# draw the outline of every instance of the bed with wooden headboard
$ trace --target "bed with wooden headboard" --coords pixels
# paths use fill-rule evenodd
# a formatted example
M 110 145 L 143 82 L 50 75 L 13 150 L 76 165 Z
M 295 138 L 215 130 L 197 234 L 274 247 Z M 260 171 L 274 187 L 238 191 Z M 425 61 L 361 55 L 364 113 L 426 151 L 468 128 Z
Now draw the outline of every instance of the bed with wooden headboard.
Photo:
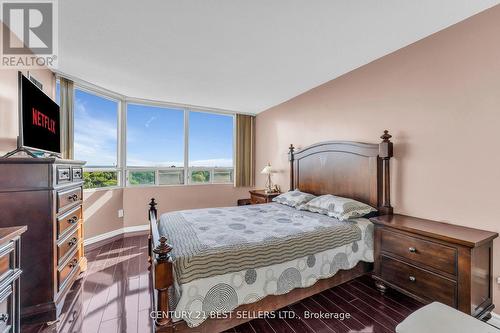
M 331 194 L 351 198 L 376 207 L 380 215 L 392 214 L 392 208 L 390 204 L 390 174 L 389 163 L 392 153 L 391 135 L 385 131 L 379 144 L 344 141 L 335 141 L 319 143 L 297 150 L 291 145 L 289 149 L 290 173 L 290 189 L 296 189 L 316 195 Z M 170 309 L 169 297 L 171 297 L 175 274 L 171 257 L 172 246 L 168 244 L 167 239 L 160 235 L 158 222 L 157 204 L 153 198 L 149 205 L 148 215 L 150 223 L 149 259 L 151 266 L 153 311 L 160 315 L 154 322 L 156 332 L 220 332 L 248 321 L 248 318 L 232 317 L 221 319 L 208 319 L 192 330 L 183 320 L 174 322 L 169 316 L 161 315 L 169 313 Z M 371 271 L 373 264 L 361 261 L 349 270 L 340 270 L 332 277 L 319 280 L 310 287 L 294 289 L 283 295 L 269 295 L 256 302 L 239 306 L 236 311 L 272 311 L 297 302 L 305 298 L 353 279 Z

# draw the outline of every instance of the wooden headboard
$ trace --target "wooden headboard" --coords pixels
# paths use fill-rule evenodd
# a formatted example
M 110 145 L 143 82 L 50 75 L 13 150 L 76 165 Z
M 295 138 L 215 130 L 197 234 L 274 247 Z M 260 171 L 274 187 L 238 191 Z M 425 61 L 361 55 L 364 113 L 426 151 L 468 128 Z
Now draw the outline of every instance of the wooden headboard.
M 386 129 L 381 137 L 383 141 L 378 144 L 363 143 L 346 141 L 334 141 L 318 143 L 296 151 L 292 144 L 289 149 L 290 171 L 290 189 L 296 189 L 317 195 L 331 194 L 351 198 L 365 203 L 377 208 L 380 214 L 392 214 L 393 210 L 390 204 L 390 176 L 389 161 L 393 154 L 393 148 L 390 140 L 391 136 Z

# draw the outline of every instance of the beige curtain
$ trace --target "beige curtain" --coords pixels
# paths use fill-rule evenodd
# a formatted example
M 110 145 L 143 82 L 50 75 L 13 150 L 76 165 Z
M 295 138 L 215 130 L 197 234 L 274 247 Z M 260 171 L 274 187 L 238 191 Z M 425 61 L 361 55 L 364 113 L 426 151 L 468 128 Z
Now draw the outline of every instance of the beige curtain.
M 235 183 L 236 187 L 250 187 L 255 185 L 255 166 L 254 162 L 255 156 L 255 116 L 236 114 L 236 144 Z
M 74 142 L 73 138 L 74 124 L 74 112 L 73 108 L 74 102 L 74 88 L 73 81 L 64 78 L 60 78 L 60 101 L 61 123 L 61 131 L 62 157 L 66 159 L 74 159 Z

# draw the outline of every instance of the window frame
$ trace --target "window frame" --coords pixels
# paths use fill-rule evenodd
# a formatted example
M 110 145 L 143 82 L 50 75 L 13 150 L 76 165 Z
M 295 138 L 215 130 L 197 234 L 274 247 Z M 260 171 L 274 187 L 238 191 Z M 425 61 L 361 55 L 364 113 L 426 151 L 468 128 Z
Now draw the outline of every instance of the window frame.
M 185 170 L 184 185 L 212 185 L 210 184 L 218 185 L 231 184 L 235 185 L 235 179 L 234 175 L 235 169 L 235 158 L 236 136 L 236 114 L 229 115 L 226 113 L 219 112 L 207 111 L 203 109 L 191 109 L 186 109 L 185 116 L 185 166 L 186 164 Z M 211 171 L 210 172 L 211 177 L 210 182 L 202 183 L 193 183 L 190 176 L 189 157 L 189 114 L 192 110 L 192 112 L 202 113 L 215 114 L 227 116 L 232 116 L 233 129 L 232 148 L 232 162 L 233 162 L 231 167 L 191 167 L 192 169 L 205 170 Z M 213 182 L 213 177 L 215 169 L 233 169 L 233 182 Z
M 121 162 L 121 152 L 122 144 L 121 140 L 122 109 L 123 99 L 120 95 L 112 93 L 108 91 L 94 87 L 88 84 L 74 82 L 73 89 L 73 101 L 76 102 L 76 89 L 117 103 L 116 132 L 116 166 L 91 166 L 83 165 L 84 172 L 100 172 L 98 171 L 107 172 L 105 171 L 117 172 L 117 185 L 115 186 L 100 187 L 84 189 L 86 191 L 112 190 L 113 189 L 122 188 L 123 186 L 124 170 L 123 165 Z M 75 118 L 73 115 L 73 131 L 72 136 L 74 141 Z M 75 111 L 73 107 L 73 114 Z
M 124 150 L 122 154 L 124 158 L 123 162 L 124 168 L 124 182 L 123 187 L 137 188 L 138 187 L 161 187 L 184 186 L 217 185 L 235 185 L 235 179 L 234 175 L 235 169 L 236 121 L 236 113 L 232 113 L 221 111 L 215 111 L 207 108 L 195 107 L 188 107 L 169 103 L 131 98 L 126 98 L 124 102 L 124 114 L 122 117 L 125 123 L 122 125 L 124 137 L 123 141 L 124 143 L 122 147 Z M 181 110 L 184 114 L 184 163 L 183 167 L 175 167 L 184 169 L 184 175 L 183 179 L 184 183 L 180 184 L 160 184 L 159 171 L 172 169 L 168 167 L 134 166 L 130 166 L 126 165 L 126 155 L 127 151 L 126 138 L 127 125 L 126 121 L 129 104 L 136 104 L 161 108 Z M 233 178 L 232 182 L 214 182 L 211 176 L 210 182 L 202 183 L 193 183 L 190 179 L 189 154 L 189 112 L 198 112 L 212 114 L 217 114 L 232 117 L 233 129 L 232 148 L 233 146 L 232 158 L 233 162 L 231 167 L 194 167 L 209 170 L 212 176 L 215 169 L 232 169 L 233 173 Z M 129 183 L 128 174 L 129 171 L 155 171 L 155 184 L 143 184 L 133 185 Z
M 236 114 L 240 113 L 245 114 L 254 115 L 249 113 L 244 113 L 221 109 L 183 104 L 151 100 L 125 96 L 90 83 L 73 77 L 57 74 L 56 81 L 61 77 L 66 77 L 74 82 L 74 94 L 77 89 L 118 103 L 117 112 L 117 167 L 88 166 L 84 166 L 84 171 L 90 172 L 95 171 L 113 171 L 117 172 L 118 184 L 114 186 L 85 189 L 85 191 L 95 191 L 110 190 L 122 188 L 159 187 L 223 185 L 235 185 L 236 127 Z M 127 107 L 129 103 L 157 107 L 177 109 L 184 111 L 184 165 L 183 184 L 159 184 L 159 171 L 171 169 L 168 167 L 157 167 L 127 166 Z M 213 182 L 213 176 L 208 183 L 192 183 L 190 180 L 189 169 L 189 111 L 229 116 L 233 118 L 233 140 L 232 144 L 233 150 L 233 163 L 231 167 L 222 167 L 218 168 L 210 167 L 205 169 L 210 170 L 212 177 L 215 169 L 232 169 L 233 175 L 233 182 Z M 155 171 L 155 184 L 148 184 L 130 185 L 128 181 L 128 170 L 133 171 Z M 75 127 L 74 118 L 73 118 L 73 131 Z

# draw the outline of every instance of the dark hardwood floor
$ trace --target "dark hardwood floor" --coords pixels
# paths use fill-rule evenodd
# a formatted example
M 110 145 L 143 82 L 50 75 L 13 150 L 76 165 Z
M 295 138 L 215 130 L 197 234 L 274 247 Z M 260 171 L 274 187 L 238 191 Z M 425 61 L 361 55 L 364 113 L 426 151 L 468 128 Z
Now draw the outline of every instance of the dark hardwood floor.
M 110 333 L 117 332 L 151 332 L 151 325 L 149 315 L 151 309 L 149 289 L 149 279 L 147 267 L 147 236 L 136 236 L 119 239 L 88 252 L 88 270 L 82 274 L 81 281 L 82 287 L 79 295 L 82 305 L 75 317 L 75 328 L 71 332 L 95 333 L 100 332 Z M 233 333 L 253 333 L 270 332 L 274 333 L 333 332 L 394 332 L 395 326 L 411 313 L 422 306 L 422 304 L 406 296 L 391 290 L 384 296 L 377 292 L 370 277 L 365 276 L 326 291 L 283 309 L 279 314 L 286 315 L 286 311 L 292 311 L 301 318 L 273 319 L 255 319 L 248 323 L 239 326 L 229 331 Z M 323 313 L 349 313 L 351 318 L 337 319 L 304 318 L 304 312 Z M 55 326 L 33 326 L 23 326 L 22 333 L 56 332 Z

